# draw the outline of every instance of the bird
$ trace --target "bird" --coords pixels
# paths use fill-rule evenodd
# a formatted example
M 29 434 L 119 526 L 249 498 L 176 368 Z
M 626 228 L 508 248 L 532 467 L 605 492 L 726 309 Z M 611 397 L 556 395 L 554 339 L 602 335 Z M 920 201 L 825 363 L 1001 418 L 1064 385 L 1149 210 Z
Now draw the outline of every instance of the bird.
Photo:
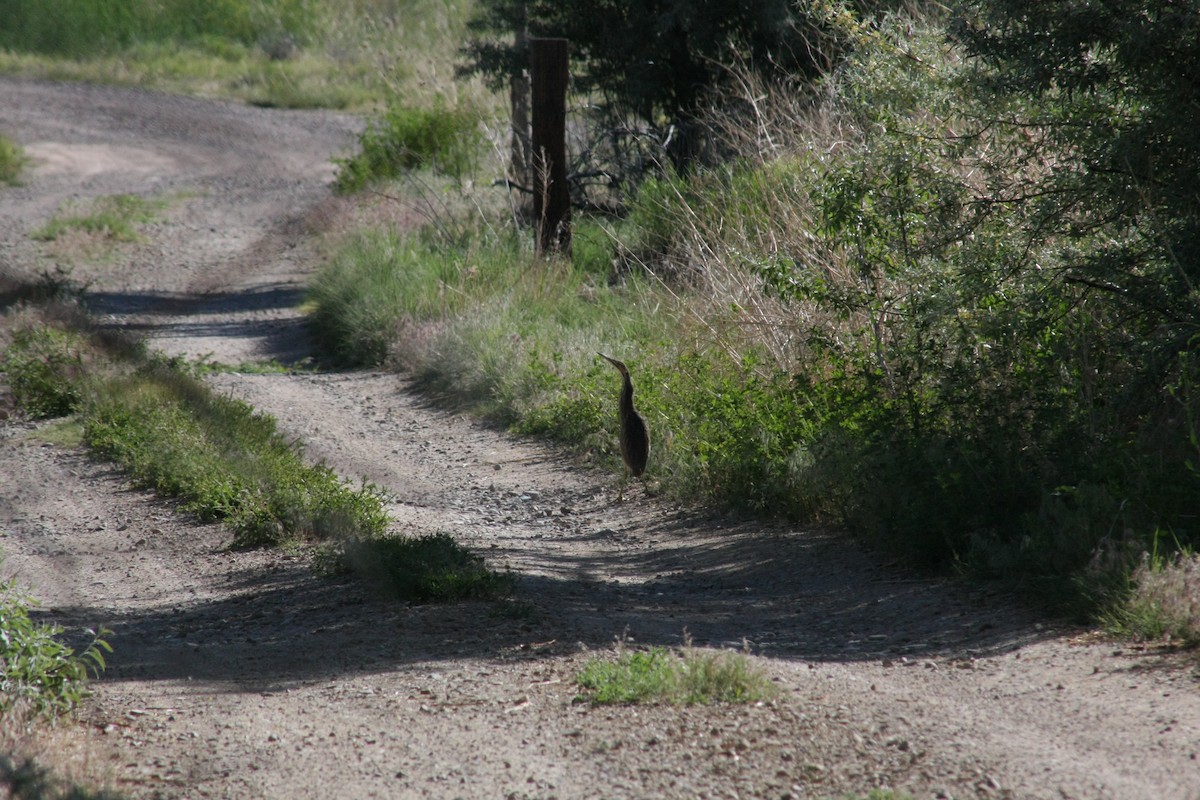
M 621 374 L 623 381 L 619 401 L 619 419 L 620 423 L 619 438 L 620 449 L 625 468 L 625 480 L 622 485 L 619 499 L 623 499 L 624 486 L 630 477 L 636 478 L 642 476 L 646 470 L 650 449 L 650 432 L 647 423 L 633 405 L 633 386 L 628 369 L 623 362 L 602 353 L 597 354 L 613 365 Z

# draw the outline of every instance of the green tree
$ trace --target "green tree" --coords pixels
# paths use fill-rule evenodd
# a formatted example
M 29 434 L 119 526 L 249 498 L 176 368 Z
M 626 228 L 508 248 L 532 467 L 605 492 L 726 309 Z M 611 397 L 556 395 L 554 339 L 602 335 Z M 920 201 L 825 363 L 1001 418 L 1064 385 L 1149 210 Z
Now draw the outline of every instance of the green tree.
M 484 74 L 500 85 L 527 63 L 528 55 L 513 34 L 526 28 L 531 36 L 560 37 L 570 40 L 575 90 L 601 96 L 607 109 L 618 115 L 632 114 L 662 132 L 674 126 L 668 151 L 679 166 L 696 156 L 698 144 L 694 124 L 706 96 L 727 77 L 726 65 L 739 60 L 766 72 L 811 81 L 832 65 L 845 43 L 836 26 L 837 13 L 830 2 L 781 0 L 701 0 L 481 0 L 479 13 L 469 25 L 474 34 L 464 51 L 468 61 L 463 72 Z
M 1032 98 L 1038 114 L 1021 120 L 1050 167 L 1027 201 L 1039 220 L 1066 235 L 1064 250 L 1075 248 L 1062 278 L 1114 307 L 1124 343 L 1135 351 L 1138 371 L 1150 384 L 1142 387 L 1142 398 L 1155 397 L 1164 377 L 1177 367 L 1180 353 L 1195 350 L 1200 324 L 1200 198 L 1195 185 L 1200 172 L 1200 3 L 1195 0 L 1049 0 L 1035 4 L 1020 0 L 975 0 L 955 27 L 955 34 L 978 64 L 977 85 L 1000 96 Z

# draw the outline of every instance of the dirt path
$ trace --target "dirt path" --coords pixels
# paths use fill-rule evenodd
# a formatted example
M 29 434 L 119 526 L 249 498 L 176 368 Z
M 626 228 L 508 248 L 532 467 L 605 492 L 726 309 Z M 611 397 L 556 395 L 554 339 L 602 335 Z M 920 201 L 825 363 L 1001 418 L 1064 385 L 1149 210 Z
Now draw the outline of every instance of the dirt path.
M 636 497 L 618 505 L 611 476 L 579 469 L 554 452 L 429 407 L 392 374 L 220 375 L 212 383 L 270 413 L 341 474 L 386 486 L 399 532 L 448 532 L 520 576 L 516 603 L 407 607 L 375 598 L 354 582 L 319 580 L 299 559 L 279 552 L 230 552 L 226 530 L 196 523 L 81 453 L 41 444 L 30 425 L 11 418 L 0 423 L 0 539 L 5 571 L 33 588 L 47 617 L 72 629 L 108 625 L 115 651 L 85 715 L 90 759 L 134 797 L 349 798 L 835 797 L 891 786 L 921 797 L 1200 799 L 1200 688 L 1194 660 L 1157 655 L 1048 626 L 986 591 L 914 578 L 859 551 L 837 532 L 747 523 Z M 159 349 L 228 361 L 301 358 L 309 349 L 295 306 L 315 258 L 311 231 L 329 211 L 330 158 L 348 152 L 359 122 L 333 114 L 268 111 L 124 90 L 0 80 L 0 129 L 39 160 L 26 187 L 0 190 L 0 265 L 30 275 L 71 256 L 27 237 L 65 201 L 126 192 L 170 197 L 170 207 L 143 243 L 75 269 L 111 323 L 139 327 Z M 701 646 L 747 648 L 782 689 L 779 701 L 733 708 L 596 708 L 574 702 L 573 676 L 582 661 L 624 635 L 637 644 L 679 644 L 686 632 Z

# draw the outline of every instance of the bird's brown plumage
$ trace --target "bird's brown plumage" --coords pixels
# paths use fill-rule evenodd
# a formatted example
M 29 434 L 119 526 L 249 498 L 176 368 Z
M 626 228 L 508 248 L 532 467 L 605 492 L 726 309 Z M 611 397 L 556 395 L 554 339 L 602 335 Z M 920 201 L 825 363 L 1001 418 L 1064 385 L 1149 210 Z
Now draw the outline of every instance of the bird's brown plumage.
M 629 475 L 639 477 L 645 472 L 650 450 L 650 437 L 648 425 L 636 409 L 633 402 L 633 386 L 626 364 L 599 352 L 600 356 L 610 362 L 621 374 L 623 381 L 619 401 L 619 441 L 622 457 Z

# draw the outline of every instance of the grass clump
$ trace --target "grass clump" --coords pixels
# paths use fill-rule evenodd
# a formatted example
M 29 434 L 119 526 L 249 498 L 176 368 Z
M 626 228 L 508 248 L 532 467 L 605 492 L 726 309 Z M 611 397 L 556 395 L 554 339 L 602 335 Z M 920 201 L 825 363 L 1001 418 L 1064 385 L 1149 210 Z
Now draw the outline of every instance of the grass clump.
M 77 213 L 69 209 L 62 210 L 44 226 L 32 234 L 33 238 L 44 241 L 55 241 L 69 231 L 79 231 L 101 240 L 112 242 L 135 242 L 141 239 L 136 226 L 152 221 L 157 211 L 165 207 L 165 201 L 148 199 L 134 195 L 114 195 L 96 199 L 87 213 Z
M 32 602 L 11 579 L 0 584 L 0 717 L 16 713 L 39 717 L 56 717 L 72 711 L 87 695 L 86 683 L 90 674 L 97 675 L 105 668 L 104 653 L 111 653 L 111 647 L 104 637 L 108 631 L 90 632 L 92 640 L 79 652 L 62 641 L 63 630 L 56 626 L 35 623 L 28 613 Z
M 12 186 L 19 185 L 21 173 L 28 160 L 20 146 L 7 137 L 0 135 L 0 183 Z
M 1147 553 L 1131 575 L 1129 590 L 1123 602 L 1106 616 L 1109 629 L 1119 634 L 1150 641 L 1166 641 L 1173 644 L 1192 647 L 1200 645 L 1200 555 L 1184 549 L 1169 556 Z
M 683 705 L 725 703 L 753 703 L 773 698 L 776 693 L 771 681 L 755 669 L 744 654 L 721 652 L 702 653 L 688 646 L 681 654 L 661 646 L 647 650 L 619 652 L 615 659 L 595 658 L 586 663 L 577 676 L 577 684 L 585 691 L 585 698 L 594 704 L 623 704 L 638 703 Z
M 412 602 L 449 602 L 461 600 L 498 600 L 509 596 L 515 588 L 515 575 L 490 570 L 482 558 L 460 545 L 449 534 L 437 533 L 418 537 L 385 537 L 349 539 L 342 543 L 336 557 L 337 564 L 361 574 L 382 593 Z
M 234 528 L 238 546 L 261 546 L 299 538 L 326 539 L 348 534 L 379 535 L 388 524 L 379 490 L 367 483 L 354 489 L 325 465 L 307 465 L 299 446 L 278 433 L 274 419 L 233 398 L 215 395 L 174 362 L 152 359 L 131 374 L 103 381 L 90 397 L 84 423 L 85 442 L 97 452 L 120 463 L 139 484 L 184 501 L 184 507 L 205 519 L 226 521 Z
M 441 101 L 431 109 L 393 105 L 360 136 L 360 154 L 341 161 L 335 184 L 337 191 L 348 193 L 360 190 L 373 182 L 395 178 L 416 169 L 432 169 L 435 173 L 459 179 L 467 175 L 477 164 L 481 138 L 476 117 L 465 111 L 446 108 Z

